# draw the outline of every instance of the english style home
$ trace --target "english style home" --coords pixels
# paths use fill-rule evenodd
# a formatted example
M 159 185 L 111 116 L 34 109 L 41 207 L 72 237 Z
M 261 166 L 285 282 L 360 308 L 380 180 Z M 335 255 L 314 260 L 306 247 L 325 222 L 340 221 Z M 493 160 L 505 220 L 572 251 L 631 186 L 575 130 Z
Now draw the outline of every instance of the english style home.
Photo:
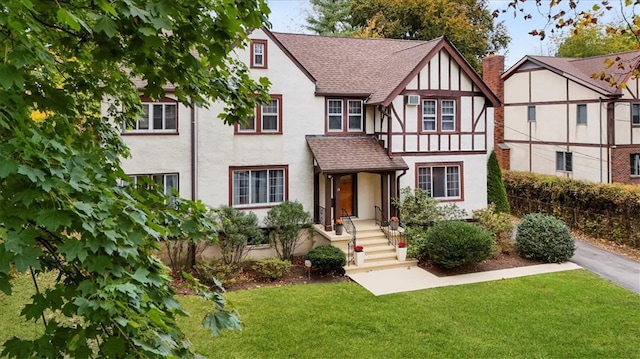
M 484 78 L 503 101 L 504 107 L 496 110 L 496 146 L 503 168 L 564 176 L 571 178 L 604 183 L 640 183 L 640 83 L 632 73 L 639 67 L 640 51 L 622 53 L 581 59 L 540 56 L 526 56 L 502 74 L 504 63 L 502 56 L 495 56 L 485 61 Z M 612 86 L 606 81 L 593 77 L 600 73 L 611 74 L 617 83 L 625 83 L 625 86 Z
M 262 218 L 271 207 L 286 200 L 301 202 L 326 232 L 331 230 L 336 219 L 345 215 L 364 220 L 380 216 L 386 220 L 396 213 L 392 204 L 402 187 L 423 188 L 441 201 L 454 203 L 468 212 L 486 207 L 486 162 L 493 145 L 493 107 L 501 105 L 499 100 L 447 39 L 439 38 L 429 41 L 349 38 L 280 33 L 259 29 L 252 32 L 250 47 L 236 51 L 235 55 L 246 63 L 254 77 L 268 77 L 271 82 L 271 101 L 258 107 L 246 125 L 227 126 L 217 119 L 225 104 L 215 102 L 208 109 L 184 107 L 170 96 L 158 102 L 144 101 L 145 113 L 135 126 L 122 134 L 131 149 L 132 157 L 124 161 L 123 167 L 131 176 L 150 175 L 167 187 L 176 187 L 185 198 L 199 199 L 213 207 L 224 205 L 252 211 Z

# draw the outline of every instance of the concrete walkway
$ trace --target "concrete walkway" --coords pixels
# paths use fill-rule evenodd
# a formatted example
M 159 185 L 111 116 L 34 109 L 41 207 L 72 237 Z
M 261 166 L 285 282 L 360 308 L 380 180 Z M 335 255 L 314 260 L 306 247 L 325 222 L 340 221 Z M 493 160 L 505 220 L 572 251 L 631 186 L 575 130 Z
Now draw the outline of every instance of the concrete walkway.
M 544 264 L 476 273 L 444 277 L 438 277 L 418 267 L 397 268 L 393 269 L 372 271 L 368 272 L 352 274 L 348 276 L 376 296 L 395 293 L 425 289 L 448 286 L 490 281 L 547 273 L 569 270 L 580 269 L 579 265 L 569 262 L 559 264 Z
M 577 249 L 574 255 L 570 260 L 575 263 L 604 278 L 616 284 L 640 294 L 640 263 L 634 261 L 625 257 L 602 249 L 581 241 L 576 240 Z

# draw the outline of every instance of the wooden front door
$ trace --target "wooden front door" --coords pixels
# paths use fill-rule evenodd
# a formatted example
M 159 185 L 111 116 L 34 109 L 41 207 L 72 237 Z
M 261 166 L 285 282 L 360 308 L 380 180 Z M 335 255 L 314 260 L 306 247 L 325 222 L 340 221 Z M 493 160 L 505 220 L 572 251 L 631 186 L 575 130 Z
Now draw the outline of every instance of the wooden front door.
M 338 190 L 339 206 L 337 207 L 338 217 L 343 216 L 342 209 L 344 209 L 351 215 L 355 215 L 354 210 L 354 195 L 353 191 L 354 187 L 353 175 L 345 175 L 340 177 Z

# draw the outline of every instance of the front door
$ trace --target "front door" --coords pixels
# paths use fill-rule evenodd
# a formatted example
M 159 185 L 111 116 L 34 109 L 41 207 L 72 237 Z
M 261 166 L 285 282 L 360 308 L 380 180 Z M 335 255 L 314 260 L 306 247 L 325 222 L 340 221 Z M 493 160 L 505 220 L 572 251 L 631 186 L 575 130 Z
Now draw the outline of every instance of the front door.
M 344 175 L 340 177 L 338 190 L 339 206 L 337 207 L 338 217 L 343 216 L 342 209 L 345 209 L 349 215 L 355 215 L 354 210 L 354 195 L 353 191 L 354 187 L 354 175 Z

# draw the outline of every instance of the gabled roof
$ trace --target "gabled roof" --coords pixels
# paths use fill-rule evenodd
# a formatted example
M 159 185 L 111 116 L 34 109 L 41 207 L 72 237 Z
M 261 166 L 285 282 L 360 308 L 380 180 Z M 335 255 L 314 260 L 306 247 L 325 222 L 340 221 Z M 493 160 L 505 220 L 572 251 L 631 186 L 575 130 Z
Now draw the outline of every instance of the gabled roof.
M 472 80 L 490 100 L 493 105 L 498 105 L 499 101 L 478 75 L 446 38 L 441 37 L 428 41 L 387 39 L 331 37 L 304 34 L 272 33 L 265 29 L 266 33 L 276 39 L 279 45 L 316 80 L 316 95 L 335 95 L 368 97 L 367 103 L 388 105 L 405 87 L 440 49 L 445 48 Z
M 501 76 L 504 81 L 522 68 L 532 64 L 544 68 L 568 79 L 572 80 L 605 96 L 617 96 L 621 95 L 621 88 L 612 86 L 607 81 L 595 79 L 590 76 L 593 74 L 602 72 L 612 75 L 617 83 L 623 82 L 629 79 L 633 72 L 638 66 L 640 58 L 640 51 L 631 51 L 627 52 L 584 58 L 574 58 L 543 56 L 525 56 Z M 605 60 L 610 59 L 614 60 L 619 57 L 619 61 L 607 69 Z M 618 63 L 624 64 L 624 69 L 618 69 Z
M 339 173 L 345 173 L 357 171 L 380 172 L 399 170 L 405 170 L 409 168 L 401 156 L 397 156 L 389 157 L 385 150 L 373 137 L 367 136 L 306 136 L 307 143 L 311 150 L 317 165 L 322 172 Z

